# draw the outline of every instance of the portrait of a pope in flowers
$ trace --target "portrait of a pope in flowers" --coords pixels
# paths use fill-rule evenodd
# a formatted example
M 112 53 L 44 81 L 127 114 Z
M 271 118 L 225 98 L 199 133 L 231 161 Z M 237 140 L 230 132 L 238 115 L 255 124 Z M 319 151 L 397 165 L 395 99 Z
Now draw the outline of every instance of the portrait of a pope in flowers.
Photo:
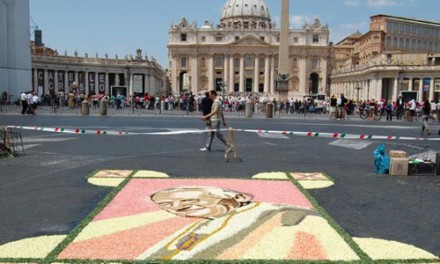
M 79 234 L 59 255 L 59 259 L 139 260 L 169 260 L 210 259 L 225 260 L 248 259 L 287 259 L 310 260 L 355 260 L 359 258 L 349 246 L 297 187 L 287 181 L 225 179 L 132 179 L 113 199 Z

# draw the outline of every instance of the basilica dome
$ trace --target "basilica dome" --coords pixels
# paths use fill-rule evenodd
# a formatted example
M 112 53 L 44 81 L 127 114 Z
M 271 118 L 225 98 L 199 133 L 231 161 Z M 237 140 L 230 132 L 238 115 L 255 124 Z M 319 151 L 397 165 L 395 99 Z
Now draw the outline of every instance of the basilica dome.
M 221 21 L 221 28 L 241 28 L 246 29 L 259 28 L 271 28 L 272 26 L 271 18 L 270 13 L 265 0 L 228 0 L 225 5 L 222 12 Z

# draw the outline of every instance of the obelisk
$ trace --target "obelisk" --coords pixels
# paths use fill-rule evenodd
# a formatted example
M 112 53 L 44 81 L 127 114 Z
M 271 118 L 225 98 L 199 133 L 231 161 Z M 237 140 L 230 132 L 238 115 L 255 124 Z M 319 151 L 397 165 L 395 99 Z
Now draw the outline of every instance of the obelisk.
M 277 90 L 279 94 L 279 100 L 284 102 L 287 98 L 288 94 L 289 84 L 290 62 L 289 57 L 289 38 L 290 30 L 289 23 L 290 19 L 289 16 L 290 15 L 289 8 L 289 0 L 282 0 L 281 13 L 280 43 L 279 48 L 279 60 L 278 71 L 277 86 Z

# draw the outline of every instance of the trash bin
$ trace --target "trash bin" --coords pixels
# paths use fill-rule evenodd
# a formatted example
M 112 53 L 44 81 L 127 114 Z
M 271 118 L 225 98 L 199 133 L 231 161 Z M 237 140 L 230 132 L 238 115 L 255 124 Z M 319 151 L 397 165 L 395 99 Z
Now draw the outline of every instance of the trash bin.
M 100 102 L 99 108 L 100 114 L 100 115 L 105 116 L 107 115 L 108 107 L 108 100 L 106 99 L 102 99 Z
M 81 115 L 89 115 L 89 102 L 86 100 L 85 99 L 82 103 L 81 108 Z
M 245 116 L 248 118 L 252 118 L 253 114 L 253 106 L 252 102 L 248 101 L 247 103 L 246 101 L 245 110 Z
M 266 106 L 266 118 L 273 118 L 273 107 L 274 107 L 273 103 L 267 103 Z

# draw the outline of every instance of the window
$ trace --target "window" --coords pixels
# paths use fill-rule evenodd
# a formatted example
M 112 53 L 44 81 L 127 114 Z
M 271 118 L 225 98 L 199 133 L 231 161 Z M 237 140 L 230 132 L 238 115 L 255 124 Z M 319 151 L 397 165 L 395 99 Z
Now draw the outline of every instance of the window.
M 250 56 L 248 57 L 246 57 L 245 63 L 245 67 L 248 68 L 250 68 L 254 66 L 254 57 Z
M 206 42 L 206 37 L 204 36 L 201 37 L 201 42 Z
M 265 59 L 263 58 L 259 58 L 259 67 L 260 69 L 264 69 L 265 67 Z
M 293 41 L 294 43 L 298 43 L 299 39 L 298 41 L 298 37 L 294 37 Z
M 265 37 L 260 37 L 261 42 L 262 41 L 265 41 Z
M 182 42 L 186 42 L 187 40 L 187 34 L 182 34 L 180 35 L 180 39 Z
M 182 68 L 186 68 L 187 66 L 187 58 L 186 57 L 182 57 L 181 60 L 181 66 Z
M 237 41 L 241 38 L 238 36 L 237 36 L 235 37 L 235 41 Z
M 216 68 L 219 68 L 224 66 L 224 60 L 222 56 L 216 56 L 214 59 L 214 64 Z
M 386 48 L 390 48 L 392 45 L 392 40 L 390 36 L 387 36 L 386 41 Z
M 313 35 L 313 39 L 312 42 L 315 43 L 319 43 L 319 35 Z
M 234 58 L 234 68 L 240 68 L 240 58 Z
M 206 68 L 206 60 L 207 59 L 203 58 L 201 60 L 201 66 L 202 68 Z
M 319 63 L 318 59 L 314 58 L 313 60 L 312 58 L 312 69 L 318 69 Z
M 222 36 L 217 36 L 216 38 L 216 42 L 222 42 L 223 38 Z

